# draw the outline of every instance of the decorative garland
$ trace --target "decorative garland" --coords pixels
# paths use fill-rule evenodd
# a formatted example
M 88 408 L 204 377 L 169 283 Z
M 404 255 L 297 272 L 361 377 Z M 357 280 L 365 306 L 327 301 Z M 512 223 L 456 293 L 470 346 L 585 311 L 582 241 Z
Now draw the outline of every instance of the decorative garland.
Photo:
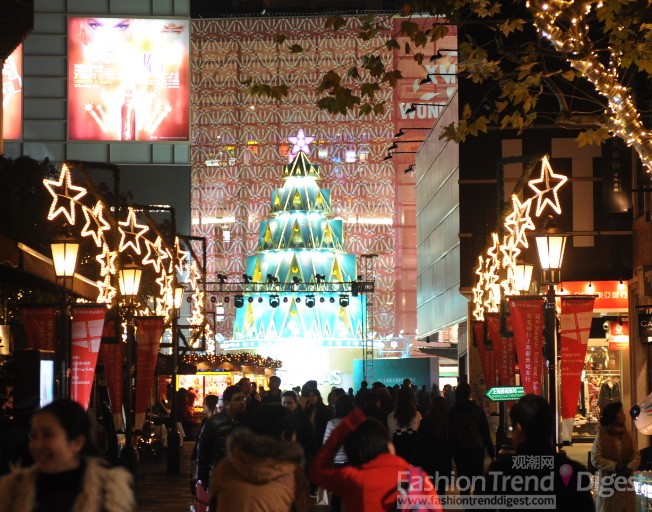
M 282 368 L 282 361 L 273 359 L 270 357 L 265 358 L 259 355 L 243 352 L 241 353 L 233 353 L 204 355 L 192 354 L 183 356 L 184 363 L 193 364 L 206 363 L 214 367 L 227 363 L 235 365 L 246 366 L 252 366 L 270 368 Z

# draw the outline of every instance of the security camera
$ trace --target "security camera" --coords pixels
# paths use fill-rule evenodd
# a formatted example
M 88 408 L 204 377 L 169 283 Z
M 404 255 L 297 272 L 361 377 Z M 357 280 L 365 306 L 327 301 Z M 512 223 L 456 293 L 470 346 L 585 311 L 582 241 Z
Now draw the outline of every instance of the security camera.
M 605 332 L 609 331 L 610 327 L 610 323 L 609 320 L 606 320 L 603 324 L 603 329 Z

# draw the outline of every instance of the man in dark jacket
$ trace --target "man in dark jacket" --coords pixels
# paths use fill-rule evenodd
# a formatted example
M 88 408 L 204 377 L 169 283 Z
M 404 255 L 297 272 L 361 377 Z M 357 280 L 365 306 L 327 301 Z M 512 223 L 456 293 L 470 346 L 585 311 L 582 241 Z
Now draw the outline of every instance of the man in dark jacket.
M 568 458 L 565 453 L 555 453 L 552 442 L 553 412 L 547 401 L 541 396 L 530 394 L 521 398 L 510 410 L 510 416 L 512 427 L 512 439 L 516 449 L 514 454 L 502 456 L 490 466 L 482 494 L 505 495 L 520 500 L 524 505 L 518 509 L 528 510 L 528 499 L 534 495 L 555 497 L 554 510 L 590 512 L 594 510 L 593 498 L 590 493 L 591 485 L 590 475 L 584 466 Z M 509 510 L 518 510 L 515 506 Z
M 212 416 L 206 420 L 200 432 L 197 445 L 198 459 L 198 478 L 206 488 L 210 480 L 210 473 L 215 466 L 227 456 L 227 441 L 230 436 L 239 426 L 238 418 L 245 410 L 245 396 L 240 387 L 236 386 L 230 386 L 225 389 L 222 397 L 223 403 L 223 408 L 221 412 Z
M 471 389 L 468 383 L 460 383 L 455 390 L 456 399 L 455 404 L 449 411 L 449 434 L 457 475 L 471 478 L 481 476 L 484 471 L 485 450 L 491 458 L 495 458 L 495 449 L 491 439 L 486 415 L 483 409 L 476 404 L 471 398 Z

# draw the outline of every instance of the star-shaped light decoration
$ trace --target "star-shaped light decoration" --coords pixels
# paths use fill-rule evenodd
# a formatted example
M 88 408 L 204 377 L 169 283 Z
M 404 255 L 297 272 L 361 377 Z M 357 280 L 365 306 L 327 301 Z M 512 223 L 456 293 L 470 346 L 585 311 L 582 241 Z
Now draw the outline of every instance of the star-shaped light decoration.
M 181 244 L 180 239 L 176 236 L 175 241 L 176 259 L 175 268 L 179 274 L 182 274 L 186 271 L 185 266 L 188 262 L 188 257 L 190 253 L 189 251 L 185 251 L 181 248 Z
M 97 300 L 98 303 L 112 303 L 113 299 L 117 294 L 117 290 L 112 286 L 111 281 L 111 277 L 108 273 L 105 277 L 104 281 L 97 281 L 96 283 L 99 290 L 100 291 Z
M 145 245 L 148 252 L 142 261 L 143 265 L 151 264 L 157 274 L 161 272 L 162 260 L 167 258 L 168 256 L 167 252 L 162 247 L 162 239 L 159 235 L 153 243 L 149 240 L 145 240 Z
M 117 252 L 113 251 L 109 249 L 108 245 L 103 244 L 102 248 L 102 252 L 96 256 L 96 260 L 100 263 L 100 276 L 109 276 L 115 274 L 117 270 L 116 265 Z
M 59 214 L 63 214 L 67 219 L 70 225 L 75 225 L 75 203 L 88 192 L 85 188 L 72 185 L 70 171 L 66 164 L 63 164 L 58 181 L 46 179 L 43 180 L 44 185 L 53 197 L 53 201 L 50 207 L 47 218 L 49 220 L 55 219 Z M 58 205 L 60 197 L 62 203 L 69 203 Z
M 505 236 L 502 243 L 499 248 L 500 252 L 502 256 L 501 265 L 503 268 L 512 267 L 516 264 L 516 260 L 519 255 L 521 251 L 518 247 L 514 238 L 510 235 L 511 236 Z
M 530 211 L 532 204 L 532 198 L 527 199 L 525 202 L 521 203 L 517 195 L 512 193 L 512 200 L 513 210 L 505 219 L 504 225 L 506 230 L 512 235 L 516 246 L 521 245 L 526 248 L 529 248 L 526 231 L 533 230 L 536 228 L 530 216 Z
M 150 228 L 146 225 L 141 225 L 137 223 L 136 214 L 133 208 L 129 207 L 126 220 L 119 222 L 118 230 L 119 230 L 121 237 L 118 252 L 124 252 L 130 245 L 136 254 L 140 255 L 141 253 L 140 239 Z M 122 229 L 123 225 L 126 229 Z
M 95 242 L 97 247 L 101 248 L 104 242 L 102 232 L 110 230 L 111 226 L 104 218 L 103 215 L 104 206 L 102 201 L 98 201 L 93 209 L 83 206 L 82 209 L 86 222 L 81 231 L 81 237 L 91 236 Z M 92 230 L 91 228 L 91 224 L 93 224 Z
M 542 158 L 541 174 L 540 177 L 529 181 L 528 185 L 536 194 L 537 203 L 536 212 L 536 216 L 539 217 L 547 204 L 558 214 L 562 214 L 558 196 L 558 190 L 565 184 L 568 179 L 565 175 L 555 174 L 551 167 L 547 155 Z M 556 181 L 555 185 L 551 187 L 551 181 Z M 548 197 L 551 193 L 554 200 L 552 200 Z
M 289 161 L 291 161 L 298 153 L 302 151 L 307 155 L 310 154 L 310 149 L 309 145 L 315 140 L 315 136 L 306 136 L 303 129 L 301 127 L 298 131 L 297 136 L 293 137 L 288 137 L 288 141 L 294 146 L 289 153 Z

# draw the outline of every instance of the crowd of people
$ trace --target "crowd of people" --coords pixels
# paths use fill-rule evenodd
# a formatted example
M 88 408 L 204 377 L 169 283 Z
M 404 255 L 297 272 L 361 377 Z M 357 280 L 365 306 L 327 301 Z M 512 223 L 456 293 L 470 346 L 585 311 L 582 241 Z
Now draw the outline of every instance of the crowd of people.
M 591 461 L 598 471 L 597 486 L 588 484 L 586 468 L 555 449 L 553 441 L 554 412 L 543 396 L 525 395 L 510 408 L 513 450 L 497 455 L 485 412 L 471 397 L 471 386 L 463 380 L 455 387 L 415 387 L 407 378 L 400 387 L 363 382 L 357 393 L 334 387 L 324 401 L 315 380 L 300 388 L 282 391 L 280 378 L 272 376 L 265 392 L 245 378 L 225 389 L 221 397 L 207 395 L 204 399 L 204 416 L 192 454 L 191 492 L 196 496 L 196 511 L 309 511 L 318 498 L 328 502 L 332 511 L 388 512 L 400 509 L 397 504 L 415 491 L 419 499 L 427 501 L 417 510 L 442 510 L 438 500 L 454 494 L 482 497 L 487 494 L 525 496 L 534 490 L 513 488 L 505 482 L 530 476 L 543 483 L 548 476 L 553 484 L 535 493 L 554 496 L 557 510 L 636 511 L 636 500 L 631 486 L 623 485 L 638 468 L 640 458 L 636 443 L 626 428 L 622 402 L 610 403 L 602 412 L 600 429 L 591 450 Z M 130 472 L 104 462 L 93 445 L 89 417 L 77 402 L 59 399 L 38 411 L 22 426 L 26 434 L 26 457 L 3 469 L 4 477 L 0 478 L 0 512 L 57 511 L 87 511 L 126 512 L 136 509 Z M 6 399 L 0 411 L 0 428 L 13 423 L 16 412 Z M 535 457 L 549 460 L 547 464 L 531 464 Z M 457 485 L 463 480 L 471 485 Z

